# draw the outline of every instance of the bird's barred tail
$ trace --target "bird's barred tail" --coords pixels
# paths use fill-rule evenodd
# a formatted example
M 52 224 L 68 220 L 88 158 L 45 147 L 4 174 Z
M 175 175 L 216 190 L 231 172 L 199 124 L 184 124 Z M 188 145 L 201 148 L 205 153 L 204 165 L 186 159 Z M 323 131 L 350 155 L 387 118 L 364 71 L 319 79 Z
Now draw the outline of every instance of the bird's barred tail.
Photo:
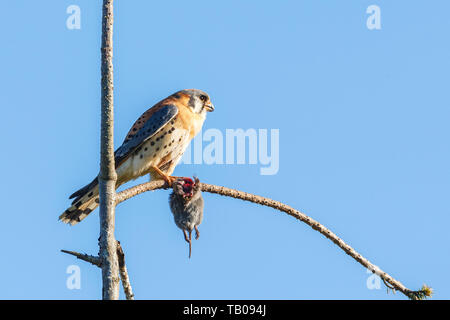
M 96 209 L 99 204 L 99 190 L 97 178 L 95 178 L 91 183 L 76 192 L 69 197 L 71 198 L 75 198 L 72 203 L 72 206 L 59 216 L 59 220 L 70 225 L 74 225 L 81 221 L 94 210 Z

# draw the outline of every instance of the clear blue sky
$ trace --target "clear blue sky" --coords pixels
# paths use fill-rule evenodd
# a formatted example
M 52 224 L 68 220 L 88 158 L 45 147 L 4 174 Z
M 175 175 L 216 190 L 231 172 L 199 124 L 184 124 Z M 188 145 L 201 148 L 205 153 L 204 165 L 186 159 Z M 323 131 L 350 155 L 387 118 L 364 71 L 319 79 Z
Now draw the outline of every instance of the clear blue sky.
M 210 94 L 217 110 L 209 115 L 203 129 L 279 129 L 279 169 L 276 175 L 260 175 L 260 165 L 179 165 L 174 175 L 198 175 L 202 181 L 231 187 L 277 199 L 302 211 L 326 225 L 367 258 L 413 290 L 425 283 L 435 288 L 435 298 L 450 299 L 449 216 L 450 171 L 449 22 L 449 1 L 309 1 L 115 1 L 114 49 L 115 105 L 115 142 L 118 147 L 134 120 L 151 105 L 181 88 L 201 88 Z M 0 298 L 55 299 L 97 299 L 101 297 L 101 274 L 97 268 L 58 252 L 67 249 L 96 254 L 99 229 L 98 210 L 74 228 L 58 222 L 57 217 L 71 203 L 66 197 L 96 176 L 99 163 L 100 53 L 101 1 L 75 0 L 71 1 L 3 1 L 0 5 L 0 91 L 2 148 L 0 189 L 2 208 L 0 230 L 2 283 Z M 187 246 L 179 229 L 175 226 L 167 204 L 168 190 L 141 195 L 117 207 L 116 236 L 123 245 L 132 284 L 138 299 L 404 299 L 404 295 L 366 288 L 367 271 L 318 232 L 288 216 L 268 208 L 207 194 L 200 240 L 194 241 L 192 259 L 187 259 Z M 366 8 L 373 3 L 381 7 L 381 30 L 368 30 Z M 73 3 L 81 8 L 81 30 L 68 30 L 66 8 Z M 81 289 L 68 290 L 66 267 L 77 264 L 81 269 Z

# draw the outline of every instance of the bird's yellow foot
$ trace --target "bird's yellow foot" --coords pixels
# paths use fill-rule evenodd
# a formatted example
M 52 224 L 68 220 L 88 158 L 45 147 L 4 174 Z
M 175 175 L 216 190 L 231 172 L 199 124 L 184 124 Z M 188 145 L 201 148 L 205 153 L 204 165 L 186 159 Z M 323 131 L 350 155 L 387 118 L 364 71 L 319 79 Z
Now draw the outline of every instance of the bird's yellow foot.
M 156 174 L 159 177 L 167 183 L 170 188 L 172 187 L 173 182 L 177 180 L 179 177 L 174 176 L 170 176 L 166 174 L 158 168 L 154 166 L 155 167 L 152 167 L 153 170 Z

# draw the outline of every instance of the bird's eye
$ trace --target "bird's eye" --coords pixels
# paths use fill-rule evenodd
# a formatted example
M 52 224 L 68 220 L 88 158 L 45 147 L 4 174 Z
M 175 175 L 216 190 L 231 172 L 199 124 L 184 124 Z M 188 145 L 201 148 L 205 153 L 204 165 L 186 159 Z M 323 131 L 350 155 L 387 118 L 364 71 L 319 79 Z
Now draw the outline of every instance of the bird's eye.
M 201 101 L 206 101 L 207 99 L 208 98 L 204 95 L 201 95 L 200 98 Z

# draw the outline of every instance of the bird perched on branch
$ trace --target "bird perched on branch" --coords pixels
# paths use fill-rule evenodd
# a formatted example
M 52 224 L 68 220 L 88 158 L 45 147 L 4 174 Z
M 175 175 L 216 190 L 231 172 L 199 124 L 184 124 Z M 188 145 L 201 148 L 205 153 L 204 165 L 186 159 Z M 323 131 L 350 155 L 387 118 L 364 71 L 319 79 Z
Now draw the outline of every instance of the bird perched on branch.
M 173 184 L 173 192 L 170 194 L 169 199 L 170 208 L 173 214 L 175 223 L 183 232 L 185 240 L 189 243 L 189 259 L 191 256 L 192 232 L 195 228 L 196 234 L 196 240 L 198 239 L 200 234 L 197 226 L 202 222 L 203 216 L 204 203 L 198 178 L 194 178 L 194 182 L 189 178 L 178 178 Z M 189 237 L 187 234 L 188 231 Z
M 141 115 L 130 129 L 123 143 L 115 152 L 115 164 L 117 175 L 116 189 L 123 184 L 146 174 L 150 174 L 151 180 L 164 179 L 171 186 L 176 177 L 171 176 L 175 168 L 190 142 L 201 129 L 206 117 L 206 113 L 215 110 L 208 95 L 203 91 L 195 89 L 185 89 L 177 92 L 156 104 Z M 71 195 L 70 199 L 74 198 L 72 205 L 58 218 L 63 222 L 74 225 L 81 221 L 99 205 L 99 190 L 97 176 L 91 183 Z

